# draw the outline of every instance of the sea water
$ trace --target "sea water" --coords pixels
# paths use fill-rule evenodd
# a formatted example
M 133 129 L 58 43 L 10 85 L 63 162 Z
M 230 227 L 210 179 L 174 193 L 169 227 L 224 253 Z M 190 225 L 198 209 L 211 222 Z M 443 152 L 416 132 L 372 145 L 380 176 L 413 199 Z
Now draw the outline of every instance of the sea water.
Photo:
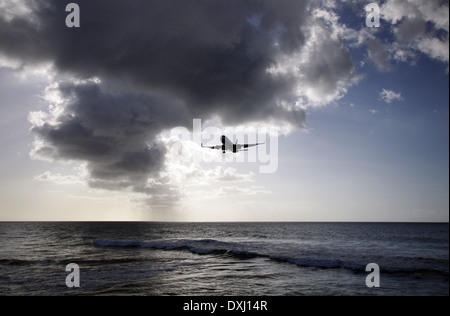
M 128 222 L 1 222 L 0 227 L 0 295 L 166 295 L 221 296 L 225 295 L 248 296 L 347 295 L 449 295 L 449 225 L 433 223 L 176 223 Z M 366 268 L 371 262 L 379 266 L 379 287 L 367 287 L 366 280 L 370 273 Z M 72 270 L 65 268 L 74 263 L 78 268 L 79 287 L 69 287 L 67 281 Z

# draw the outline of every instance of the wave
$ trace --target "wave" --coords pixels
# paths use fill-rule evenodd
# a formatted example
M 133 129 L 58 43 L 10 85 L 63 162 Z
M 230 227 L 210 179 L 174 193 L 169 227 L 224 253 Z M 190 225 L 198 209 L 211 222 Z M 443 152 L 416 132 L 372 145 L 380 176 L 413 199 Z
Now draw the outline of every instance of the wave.
M 264 255 L 248 251 L 240 250 L 232 250 L 230 246 L 233 244 L 210 239 L 193 240 L 181 239 L 177 239 L 175 240 L 162 240 L 149 242 L 131 241 L 107 240 L 94 240 L 94 244 L 103 247 L 118 247 L 141 248 L 147 248 L 161 250 L 187 250 L 193 253 L 201 255 L 214 254 L 222 254 L 233 255 L 238 257 L 247 258 L 260 257 Z
M 34 260 L 13 259 L 0 259 L 0 265 L 10 265 L 14 266 L 25 265 L 32 265 L 38 263 L 38 261 Z
M 159 240 L 146 242 L 136 241 L 106 240 L 96 239 L 93 244 L 102 247 L 149 248 L 150 249 L 170 251 L 181 251 L 185 250 L 198 255 L 220 255 L 237 258 L 243 260 L 258 258 L 264 258 L 277 262 L 293 264 L 302 267 L 329 269 L 346 269 L 355 272 L 359 272 L 366 273 L 366 265 L 364 264 L 342 260 L 336 260 L 325 258 L 317 258 L 293 256 L 266 253 L 259 251 L 251 251 L 244 249 L 246 245 L 236 242 L 225 242 L 212 239 L 185 239 Z M 413 268 L 380 266 L 381 272 L 390 273 L 436 274 L 448 277 L 448 271 L 433 269 Z
M 69 259 L 62 259 L 62 260 L 55 258 L 54 259 L 46 258 L 38 260 L 29 260 L 17 259 L 14 258 L 10 259 L 0 259 L 0 266 L 34 266 L 38 265 L 42 266 L 59 265 L 66 265 L 70 263 L 75 262 L 79 264 L 92 266 L 110 264 L 123 264 L 137 262 L 141 262 L 145 260 L 141 258 L 115 258 L 106 260 L 104 259 L 98 259 L 94 258 L 90 259 L 76 258 L 68 260 Z

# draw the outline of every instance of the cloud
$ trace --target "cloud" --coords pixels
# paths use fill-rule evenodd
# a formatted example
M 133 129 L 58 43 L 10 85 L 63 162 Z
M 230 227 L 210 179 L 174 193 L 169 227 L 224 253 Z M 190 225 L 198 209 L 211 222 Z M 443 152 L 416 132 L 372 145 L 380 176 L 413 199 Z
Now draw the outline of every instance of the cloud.
M 31 130 L 37 139 L 31 157 L 55 161 L 78 161 L 85 162 L 88 173 L 87 182 L 91 187 L 113 190 L 130 190 L 155 196 L 165 196 L 174 201 L 173 189 L 161 175 L 165 168 L 166 147 L 155 138 L 162 128 L 184 124 L 188 116 L 182 104 L 161 97 L 149 96 L 145 94 L 127 93 L 115 94 L 114 90 L 110 91 L 95 81 L 83 81 L 78 83 L 68 82 L 59 83 L 46 90 L 47 95 L 43 98 L 54 102 L 47 113 L 33 111 L 28 117 L 33 126 Z M 155 179 L 158 181 L 149 183 L 148 179 Z
M 299 50 L 294 53 L 285 54 L 280 52 L 276 57 L 275 62 L 267 71 L 275 76 L 290 76 L 295 89 L 295 95 L 297 99 L 296 105 L 302 108 L 306 107 L 323 106 L 333 102 L 339 99 L 346 94 L 347 88 L 358 82 L 360 78 L 355 65 L 348 49 L 343 43 L 340 35 L 345 32 L 335 23 L 329 23 L 334 20 L 329 11 L 321 10 L 312 10 L 309 24 L 304 26 L 304 32 L 306 39 L 305 45 Z
M 3 54 L 18 58 L 25 64 L 51 61 L 58 72 L 71 74 L 83 78 L 99 77 L 104 81 L 118 82 L 129 90 L 140 91 L 151 94 L 166 94 L 183 101 L 192 112 L 197 112 L 206 117 L 218 113 L 227 124 L 262 119 L 268 116 L 286 120 L 293 117 L 298 119 L 301 126 L 301 116 L 286 115 L 284 109 L 272 106 L 277 100 L 291 97 L 293 93 L 290 77 L 274 77 L 265 71 L 272 65 L 274 55 L 279 51 L 288 53 L 299 49 L 306 39 L 298 27 L 306 20 L 304 14 L 307 1 L 283 1 L 281 5 L 275 5 L 269 1 L 201 1 L 197 4 L 191 1 L 173 1 L 169 3 L 135 0 L 131 6 L 125 1 L 109 1 L 107 5 L 100 1 L 78 1 L 83 16 L 81 29 L 68 29 L 63 23 L 66 14 L 64 2 L 54 1 L 21 2 L 30 4 L 37 21 L 27 19 L 19 14 L 14 19 L 3 17 L 0 21 L 0 36 Z M 261 21 L 257 27 L 247 20 L 255 14 L 261 14 Z
M 85 164 L 87 182 L 91 187 L 139 193 L 149 198 L 149 203 L 168 208 L 182 199 L 185 193 L 183 181 L 190 179 L 207 179 L 218 182 L 249 182 L 253 176 L 228 168 L 204 170 L 199 166 L 184 166 L 174 163 L 169 152 L 171 148 L 160 134 L 177 126 L 191 128 L 193 119 L 212 120 L 216 118 L 226 127 L 267 125 L 281 128 L 284 135 L 296 129 L 306 129 L 306 108 L 325 106 L 342 98 L 361 78 L 353 58 L 352 49 L 366 47 L 369 59 L 382 71 L 390 70 L 392 60 L 404 61 L 415 59 L 419 52 L 448 64 L 448 3 L 435 0 L 428 1 L 386 0 L 381 7 L 383 20 L 397 41 L 391 43 L 381 40 L 379 32 L 345 24 L 339 14 L 346 4 L 358 17 L 363 11 L 364 2 L 292 0 L 226 0 L 170 1 L 146 0 L 122 1 L 77 0 L 81 10 L 81 28 L 66 28 L 65 23 L 67 2 L 58 0 L 0 0 L 0 65 L 24 71 L 40 69 L 48 74 L 51 82 L 43 93 L 43 100 L 48 103 L 48 109 L 31 112 L 28 117 L 35 140 L 31 156 L 36 159 L 65 162 L 74 161 Z M 400 93 L 383 89 L 380 97 L 387 103 L 402 100 Z M 63 179 L 55 173 L 41 175 L 40 179 Z
M 230 168 L 224 168 L 223 166 L 219 166 L 214 169 L 208 170 L 206 173 L 206 177 L 209 178 L 215 179 L 217 181 L 234 182 L 239 181 L 251 181 L 251 177 L 253 176 L 253 173 L 244 174 L 240 173 L 234 168 L 228 167 Z
M 402 101 L 404 100 L 400 92 L 395 92 L 391 90 L 383 89 L 382 90 L 380 93 L 380 98 L 386 103 L 391 103 L 394 101 Z
M 195 199 L 202 198 L 200 199 L 209 198 L 216 198 L 234 196 L 252 196 L 264 194 L 271 194 L 271 192 L 267 190 L 260 186 L 255 185 L 244 187 L 239 186 L 235 185 L 226 185 L 216 188 L 216 187 L 205 190 L 200 190 L 196 192 L 191 196 Z
M 432 59 L 442 62 L 448 66 L 449 60 L 448 54 L 449 38 L 449 13 L 448 1 L 432 0 L 386 0 L 380 2 L 381 23 L 379 28 L 367 28 L 363 22 L 359 24 L 349 23 L 343 13 L 353 12 L 358 19 L 365 21 L 365 6 L 374 1 L 330 1 L 322 0 L 314 10 L 314 16 L 321 18 L 331 31 L 331 38 L 338 38 L 344 41 L 352 48 L 367 48 L 367 58 L 376 66 L 377 70 L 384 72 L 392 70 L 392 61 L 399 62 L 409 62 L 414 65 L 419 56 L 423 54 Z
M 374 37 L 367 40 L 368 51 L 369 53 L 369 57 L 373 62 L 379 71 L 383 72 L 388 71 L 392 68 L 390 62 L 391 56 L 389 55 L 387 47 L 377 38 Z
M 443 29 L 447 31 L 449 30 L 449 26 L 448 5 L 447 1 L 433 0 L 429 0 L 425 1 L 421 0 L 387 0 L 381 8 L 382 17 L 394 24 L 400 23 L 404 18 L 413 19 L 422 19 L 431 22 L 436 28 Z
M 138 192 L 150 196 L 153 203 L 162 207 L 175 203 L 183 197 L 183 187 L 178 185 L 168 167 L 167 144 L 161 140 L 160 133 L 177 126 L 191 127 L 193 118 L 211 119 L 217 116 L 225 126 L 239 126 L 263 122 L 276 126 L 303 129 L 306 121 L 305 108 L 326 105 L 342 98 L 359 77 L 351 53 L 342 40 L 357 36 L 348 28 L 334 27 L 313 11 L 318 7 L 315 1 L 282 0 L 275 2 L 271 0 L 159 1 L 154 0 L 110 1 L 77 0 L 81 10 L 81 28 L 67 28 L 64 23 L 66 1 L 17 0 L 12 4 L 0 0 L 0 58 L 2 65 L 20 69 L 29 69 L 45 65 L 52 82 L 44 92 L 43 98 L 49 105 L 48 109 L 30 113 L 29 118 L 35 139 L 32 158 L 54 161 L 75 161 L 85 163 L 88 174 L 86 178 L 90 187 Z M 205 175 L 219 181 L 247 181 L 250 176 L 242 175 L 231 169 L 216 169 Z
M 47 171 L 43 173 L 38 175 L 33 179 L 40 181 L 45 181 L 52 182 L 58 184 L 83 184 L 85 183 L 85 179 L 81 178 L 80 176 L 74 175 L 63 175 L 59 173 L 52 173 L 51 171 Z
M 207 164 L 203 165 L 197 162 L 192 162 L 186 163 L 183 159 L 182 152 L 169 149 L 166 154 L 166 168 L 164 174 L 170 179 L 172 184 L 178 187 L 186 187 L 196 185 L 207 185 L 213 183 L 221 183 L 225 182 L 244 183 L 252 182 L 254 174 L 253 172 L 245 173 L 239 172 L 237 169 L 230 167 L 219 166 L 207 168 Z M 173 144 L 173 139 L 163 139 L 162 142 L 169 142 Z M 222 156 L 221 152 L 206 150 L 206 153 L 218 153 Z M 182 146 L 186 145 L 178 141 L 178 145 Z M 176 146 L 184 152 L 185 148 Z M 198 148 L 200 146 L 196 145 L 196 150 L 203 150 Z
M 447 64 L 449 63 L 449 55 L 448 51 L 449 43 L 449 10 L 448 1 L 432 0 L 423 1 L 413 0 L 387 0 L 381 7 L 382 18 L 392 24 L 394 34 L 398 43 L 397 48 L 403 51 L 418 51 L 426 55 L 432 59 L 438 60 Z
M 234 186 L 224 186 L 212 193 L 215 195 L 220 196 L 224 196 L 245 195 L 266 194 L 270 194 L 270 192 L 258 186 L 252 186 L 245 188 Z

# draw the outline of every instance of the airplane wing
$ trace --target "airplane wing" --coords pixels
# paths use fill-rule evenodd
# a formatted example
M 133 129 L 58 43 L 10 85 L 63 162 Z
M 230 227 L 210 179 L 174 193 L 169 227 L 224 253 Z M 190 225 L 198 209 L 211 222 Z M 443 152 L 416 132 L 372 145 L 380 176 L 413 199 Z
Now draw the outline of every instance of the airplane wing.
M 257 143 L 253 144 L 236 144 L 236 149 L 239 150 L 245 150 L 250 147 L 254 147 L 262 144 L 266 144 L 264 143 Z
M 206 148 L 220 150 L 222 150 L 222 145 L 210 146 L 205 146 L 202 144 L 200 145 L 204 148 Z

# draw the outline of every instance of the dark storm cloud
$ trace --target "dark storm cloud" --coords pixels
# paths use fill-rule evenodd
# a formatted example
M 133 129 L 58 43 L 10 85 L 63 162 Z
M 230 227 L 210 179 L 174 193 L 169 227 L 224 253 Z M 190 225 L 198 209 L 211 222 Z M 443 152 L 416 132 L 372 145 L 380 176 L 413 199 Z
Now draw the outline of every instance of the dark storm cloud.
M 185 101 L 189 109 L 195 114 L 206 116 L 217 113 L 228 123 L 244 122 L 248 120 L 259 120 L 275 114 L 271 108 L 277 99 L 290 96 L 293 80 L 288 77 L 274 78 L 265 71 L 274 61 L 275 52 L 280 49 L 287 52 L 299 48 L 304 42 L 304 37 L 300 29 L 307 1 L 276 1 L 206 0 L 186 1 L 182 0 L 164 1 L 135 0 L 131 1 L 77 1 L 81 9 L 81 28 L 67 28 L 64 23 L 66 15 L 65 8 L 67 1 L 35 1 L 35 19 L 15 19 L 9 22 L 0 19 L 2 51 L 29 63 L 37 60 L 52 61 L 59 72 L 65 72 L 86 78 L 94 76 L 126 83 L 135 89 L 172 95 Z M 261 17 L 258 26 L 249 22 L 254 15 Z M 277 48 L 273 41 L 279 42 Z
M 295 77 L 299 70 L 273 74 L 268 70 L 277 64 L 277 57 L 300 51 L 306 40 L 302 28 L 310 27 L 306 13 L 309 1 L 291 0 L 135 0 L 131 1 L 117 0 L 104 1 L 76 0 L 81 10 L 81 28 L 69 28 L 65 26 L 67 0 L 24 0 L 31 14 L 8 15 L 0 13 L 0 53 L 23 64 L 50 63 L 59 83 L 56 89 L 62 100 L 57 114 L 48 114 L 44 121 L 31 128 L 38 141 L 34 151 L 35 156 L 57 160 L 74 160 L 86 162 L 91 186 L 115 190 L 127 188 L 152 195 L 159 205 L 165 205 L 164 199 L 177 200 L 180 195 L 163 175 L 166 149 L 156 138 L 162 131 L 178 126 L 192 127 L 192 118 L 207 119 L 217 114 L 225 124 L 233 125 L 249 122 L 277 121 L 302 128 L 305 122 L 305 111 L 296 106 L 279 106 L 295 102 L 299 80 Z M 340 87 L 340 82 L 353 76 L 354 68 L 347 50 L 338 47 L 329 58 L 320 58 L 320 54 L 328 52 L 317 52 L 311 65 L 304 64 L 303 81 L 307 87 L 309 75 L 321 85 L 332 80 L 318 92 L 327 95 Z M 335 59 L 348 61 L 339 72 L 331 71 Z
M 90 184 L 95 187 L 103 187 L 109 189 L 121 189 L 130 187 L 139 192 L 146 184 L 148 177 L 158 177 L 159 172 L 164 169 L 164 160 L 166 149 L 155 140 L 155 135 L 165 128 L 170 128 L 187 123 L 189 115 L 181 104 L 165 98 L 150 96 L 143 94 L 121 94 L 115 95 L 101 89 L 97 83 L 88 82 L 75 84 L 67 83 L 59 85 L 57 89 L 65 103 L 61 108 L 63 112 L 54 117 L 55 121 L 33 126 L 32 130 L 38 138 L 45 141 L 43 145 L 35 150 L 34 154 L 38 157 L 48 157 L 59 160 L 78 160 L 87 162 L 87 168 L 90 174 Z

